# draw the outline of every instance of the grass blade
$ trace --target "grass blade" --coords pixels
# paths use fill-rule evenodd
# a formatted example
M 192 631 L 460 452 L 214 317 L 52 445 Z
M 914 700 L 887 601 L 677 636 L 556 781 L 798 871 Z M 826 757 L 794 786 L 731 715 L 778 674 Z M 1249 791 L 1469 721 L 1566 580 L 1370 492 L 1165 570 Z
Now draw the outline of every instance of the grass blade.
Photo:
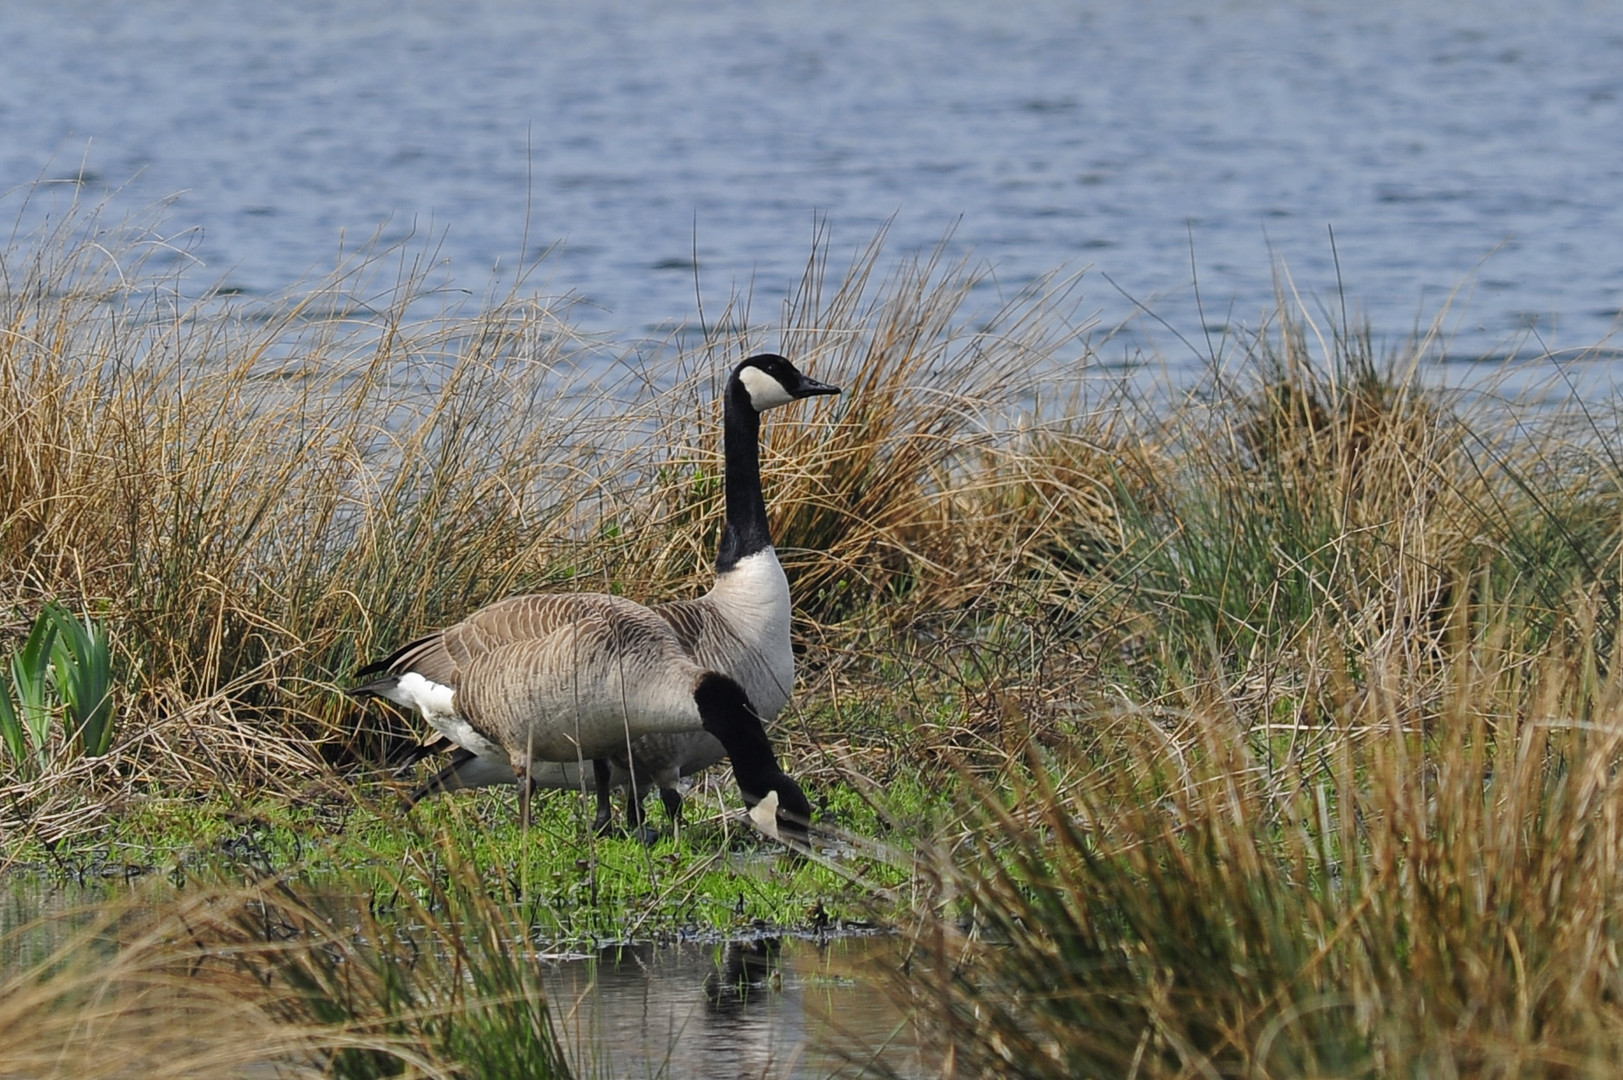
M 59 603 L 53 602 L 46 607 L 42 618 L 49 619 L 55 632 L 51 665 L 55 685 L 67 708 L 68 737 L 84 756 L 103 756 L 110 746 L 113 730 L 111 655 L 105 623 L 86 617 L 82 622 Z
M 48 692 L 50 680 L 50 658 L 56 632 L 54 623 L 43 613 L 35 622 L 21 650 L 12 656 L 12 679 L 22 720 L 34 749 L 37 764 L 42 769 L 49 759 L 49 747 L 52 707 Z
M 27 744 L 23 727 L 12 698 L 12 691 L 9 678 L 4 671 L 0 671 L 0 740 L 5 746 L 12 761 L 19 767 L 26 761 Z

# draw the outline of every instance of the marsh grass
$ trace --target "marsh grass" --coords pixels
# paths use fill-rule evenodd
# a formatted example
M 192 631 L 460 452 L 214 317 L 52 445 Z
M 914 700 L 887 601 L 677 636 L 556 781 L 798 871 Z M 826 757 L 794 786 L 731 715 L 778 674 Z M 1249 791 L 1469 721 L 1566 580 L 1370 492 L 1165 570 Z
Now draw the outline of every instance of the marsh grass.
M 566 1077 L 573 1074 L 552 1029 L 538 956 L 513 905 L 486 892 L 486 876 L 450 852 L 439 860 L 437 872 L 405 878 L 422 867 L 411 863 L 361 877 L 331 872 L 316 888 L 289 873 L 242 885 L 204 873 L 178 891 L 152 886 L 136 896 L 58 914 L 62 929 L 30 924 L 12 932 L 4 943 L 9 960 L 0 987 L 0 1076 L 177 1076 L 266 1075 L 349 1077 Z M 356 903 L 356 894 L 387 897 L 387 902 Z
M 931 856 L 938 899 L 915 910 L 914 961 L 892 985 L 916 1007 L 956 1076 L 1600 1076 L 1614 1073 L 1623 1032 L 1618 963 L 1619 673 L 1615 631 L 1619 556 L 1612 435 L 1593 415 L 1547 417 L 1544 437 L 1508 439 L 1502 412 L 1424 387 L 1412 356 L 1377 362 L 1358 341 L 1337 340 L 1323 357 L 1284 319 L 1280 334 L 1258 342 L 1249 386 L 1173 415 L 1150 454 L 1120 456 L 1111 517 L 1120 546 L 1099 543 L 1098 514 L 1078 517 L 1087 558 L 1054 562 L 1056 575 L 1084 565 L 1095 595 L 1120 590 L 1118 655 L 1097 660 L 1109 693 L 1064 690 L 1047 736 L 1026 741 L 1021 765 L 978 776 Z
M 1199 387 L 1172 397 L 1094 381 L 1072 282 L 1048 282 L 986 307 L 987 280 L 936 252 L 888 266 L 880 240 L 835 269 L 822 247 L 770 333 L 730 310 L 704 345 L 649 362 L 574 335 L 564 310 L 515 293 L 414 322 L 430 285 L 412 263 L 363 254 L 296 297 L 191 301 L 142 236 L 86 212 L 55 234 L 12 242 L 0 262 L 0 615 L 11 644 L 50 598 L 105 617 L 121 687 L 108 754 L 0 780 L 0 862 L 114 833 L 144 805 L 202 798 L 240 814 L 265 801 L 410 834 L 380 810 L 380 764 L 411 723 L 338 692 L 358 662 L 498 596 L 530 588 L 591 589 L 659 601 L 706 588 L 721 515 L 719 382 L 749 351 L 781 350 L 845 394 L 768 420 L 763 466 L 776 539 L 795 587 L 802 684 L 777 734 L 831 826 L 883 835 L 882 866 L 861 870 L 916 938 L 916 961 L 896 987 L 963 1075 L 1591 1075 L 1617 1051 L 1614 826 L 1622 453 L 1610 404 L 1536 412 L 1431 385 L 1432 337 L 1380 355 L 1366 332 L 1324 326 L 1290 298 Z M 392 947 L 353 955 L 317 925 L 334 913 L 303 892 L 254 895 L 289 931 L 275 978 L 249 987 L 256 1026 L 358 1039 L 343 1069 L 459 1069 L 476 1054 L 442 1019 L 470 1015 L 520 1053 L 546 1053 L 527 971 L 496 954 L 513 933 L 593 934 L 593 904 L 649 928 L 715 890 L 697 845 L 611 856 L 568 814 L 545 843 L 550 869 L 503 855 L 505 802 L 489 793 L 420 814 L 479 859 L 478 886 L 411 864 L 399 875 L 405 906 L 361 934 Z M 706 787 L 695 842 L 730 848 L 729 794 Z M 849 879 L 805 873 L 771 902 L 850 895 Z M 445 939 L 430 966 L 397 971 L 384 956 Z M 246 945 L 247 926 L 210 915 L 218 940 Z M 462 999 L 442 984 L 456 970 L 481 989 Z
M 1460 608 L 1451 629 L 1459 648 L 1442 669 L 1397 650 L 1362 658 L 1368 683 L 1339 678 L 1323 692 L 1330 714 L 1285 741 L 1256 738 L 1250 709 L 1206 689 L 1097 717 L 1116 749 L 1108 760 L 1034 761 L 1029 777 L 1005 788 L 978 787 L 961 849 L 936 859 L 944 907 L 915 925 L 917 964 L 897 988 L 939 1021 L 931 1027 L 962 1076 L 1608 1076 L 1623 1048 L 1618 921 L 1620 688 L 1591 647 L 1593 627 L 1578 619 L 1560 641 L 1528 653 L 1501 611 L 1473 615 Z M 1324 662 L 1344 670 L 1339 651 Z

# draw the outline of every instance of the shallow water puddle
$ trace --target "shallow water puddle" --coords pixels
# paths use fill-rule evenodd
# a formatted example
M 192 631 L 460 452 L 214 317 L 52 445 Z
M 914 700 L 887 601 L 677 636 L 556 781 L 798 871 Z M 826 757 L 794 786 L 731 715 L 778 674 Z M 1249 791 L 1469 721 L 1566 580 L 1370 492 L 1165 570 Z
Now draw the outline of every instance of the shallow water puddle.
M 687 1078 L 811 1078 L 870 1075 L 875 1064 L 903 1077 L 933 1075 L 917 1047 L 910 1023 L 875 983 L 880 963 L 893 962 L 901 943 L 895 938 L 868 935 L 825 939 L 761 937 L 722 945 L 623 945 L 606 948 L 595 957 L 558 962 L 547 981 L 555 1026 L 580 1075 Z

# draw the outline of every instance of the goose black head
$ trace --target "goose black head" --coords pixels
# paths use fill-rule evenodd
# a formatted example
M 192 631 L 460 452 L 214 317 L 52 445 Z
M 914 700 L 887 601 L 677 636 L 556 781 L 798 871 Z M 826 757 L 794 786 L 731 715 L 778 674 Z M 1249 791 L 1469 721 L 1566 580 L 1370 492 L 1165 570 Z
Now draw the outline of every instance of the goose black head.
M 808 377 L 799 371 L 791 362 L 781 355 L 765 353 L 746 358 L 735 370 L 732 378 L 742 386 L 749 403 L 757 414 L 809 396 L 839 394 L 839 388 Z

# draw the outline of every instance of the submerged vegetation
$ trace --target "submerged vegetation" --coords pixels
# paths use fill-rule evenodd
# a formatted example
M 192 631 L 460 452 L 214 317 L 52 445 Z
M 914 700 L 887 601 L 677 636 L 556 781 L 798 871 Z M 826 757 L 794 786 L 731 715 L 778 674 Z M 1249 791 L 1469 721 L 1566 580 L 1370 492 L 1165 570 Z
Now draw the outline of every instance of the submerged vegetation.
M 1612 405 L 1534 409 L 1429 384 L 1430 338 L 1383 356 L 1354 326 L 1321 324 L 1284 301 L 1259 329 L 1214 345 L 1206 380 L 1175 392 L 1102 373 L 1077 330 L 1073 286 L 1049 282 L 987 310 L 974 268 L 924 257 L 885 275 L 879 243 L 836 270 L 817 257 L 775 327 L 730 310 L 704 343 L 647 362 L 571 333 L 566 311 L 519 295 L 421 320 L 424 280 L 364 257 L 286 301 L 191 300 L 137 228 L 107 228 L 91 214 L 0 253 L 0 869 L 74 876 L 112 866 L 139 878 L 129 895 L 74 914 L 38 956 L 39 927 L 0 937 L 0 1075 L 216 1075 L 271 1060 L 305 1075 L 565 1075 L 531 953 L 540 943 L 878 919 L 903 933 L 907 962 L 887 976 L 948 1073 L 1035 1076 L 1609 1076 L 1623 1052 L 1622 672 L 1618 671 L 1623 459 Z M 412 735 L 413 720 L 360 709 L 341 692 L 349 672 L 391 643 L 516 590 L 589 588 L 658 601 L 706 588 L 721 515 L 718 385 L 734 361 L 769 347 L 847 392 L 767 427 L 763 466 L 774 529 L 795 596 L 801 684 L 775 731 L 835 843 L 806 864 L 757 855 L 722 782 L 700 787 L 681 835 L 653 845 L 592 837 L 582 801 L 555 796 L 520 838 L 507 791 L 447 796 L 400 815 L 383 762 Z M 95 666 L 52 651 L 43 625 L 102 644 Z

